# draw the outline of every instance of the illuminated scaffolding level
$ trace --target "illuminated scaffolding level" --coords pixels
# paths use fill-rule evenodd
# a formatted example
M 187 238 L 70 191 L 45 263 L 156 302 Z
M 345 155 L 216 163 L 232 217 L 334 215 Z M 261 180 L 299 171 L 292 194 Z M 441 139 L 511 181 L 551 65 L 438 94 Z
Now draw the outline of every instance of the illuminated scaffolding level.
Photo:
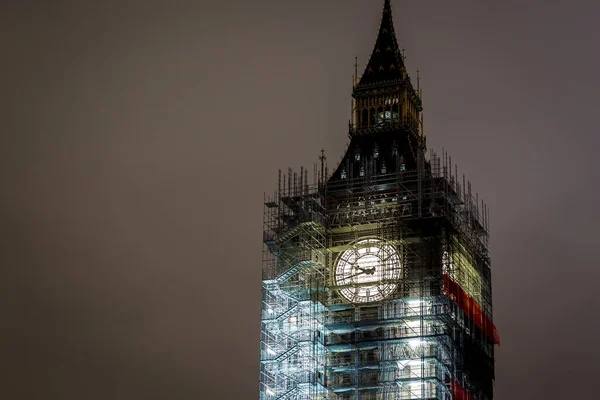
M 494 346 L 500 343 L 492 318 L 492 299 L 487 206 L 471 191 L 471 187 L 444 151 L 441 155 L 426 151 L 420 91 L 413 88 L 394 34 L 390 2 L 386 0 L 376 45 L 362 77 L 354 81 L 349 147 L 330 176 L 324 154 L 309 186 L 307 171 L 280 173 L 277 191 L 265 199 L 261 334 L 260 400 L 296 399 L 393 400 L 403 399 L 488 400 L 493 399 L 494 367 Z

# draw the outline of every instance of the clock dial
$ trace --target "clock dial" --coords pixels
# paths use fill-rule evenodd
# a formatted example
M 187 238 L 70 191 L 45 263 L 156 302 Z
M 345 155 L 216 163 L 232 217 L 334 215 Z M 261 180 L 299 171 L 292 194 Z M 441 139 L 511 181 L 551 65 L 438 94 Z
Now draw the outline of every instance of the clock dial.
M 343 252 L 339 258 L 336 266 L 335 275 L 336 284 L 341 287 L 340 291 L 341 295 L 353 303 L 360 303 L 378 301 L 387 297 L 395 291 L 398 286 L 397 282 L 401 275 L 401 267 L 399 255 L 394 247 L 378 239 L 364 239 L 357 242 L 349 249 Z

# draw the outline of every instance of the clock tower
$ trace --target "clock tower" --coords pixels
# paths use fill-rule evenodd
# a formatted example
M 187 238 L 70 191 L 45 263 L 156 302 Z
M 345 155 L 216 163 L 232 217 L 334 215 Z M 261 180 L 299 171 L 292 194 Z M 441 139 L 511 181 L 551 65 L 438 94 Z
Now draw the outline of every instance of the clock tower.
M 360 79 L 355 79 L 352 95 L 352 115 L 349 127 L 350 143 L 341 161 L 329 176 L 323 153 L 313 171 L 313 182 L 309 184 L 308 171 L 280 173 L 278 189 L 265 204 L 265 218 L 262 299 L 260 398 L 265 400 L 288 399 L 467 399 L 488 400 L 493 398 L 494 348 L 500 341 L 493 322 L 487 208 L 463 176 L 461 181 L 449 155 L 426 150 L 420 90 L 414 88 L 395 35 L 390 0 L 385 0 L 380 28 L 371 57 Z

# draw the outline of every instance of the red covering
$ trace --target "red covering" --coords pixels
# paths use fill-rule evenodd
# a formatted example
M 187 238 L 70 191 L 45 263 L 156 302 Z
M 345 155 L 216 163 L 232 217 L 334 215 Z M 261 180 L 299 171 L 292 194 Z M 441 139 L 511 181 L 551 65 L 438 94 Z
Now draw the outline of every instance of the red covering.
M 500 340 L 498 332 L 492 321 L 481 309 L 475 300 L 470 296 L 445 272 L 443 275 L 443 290 L 449 297 L 453 301 L 459 306 L 468 317 L 474 321 L 475 325 L 485 333 L 496 345 L 500 345 Z
M 455 400 L 476 400 L 474 396 L 468 392 L 468 391 L 455 381 L 451 379 L 451 385 L 452 399 Z

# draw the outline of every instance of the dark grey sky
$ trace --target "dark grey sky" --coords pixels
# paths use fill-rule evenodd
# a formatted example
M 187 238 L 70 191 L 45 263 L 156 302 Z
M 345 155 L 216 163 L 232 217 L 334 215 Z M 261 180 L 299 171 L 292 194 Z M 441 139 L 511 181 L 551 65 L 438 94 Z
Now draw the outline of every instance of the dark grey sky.
M 0 5 L 1 168 L 1 321 L 0 397 L 16 400 L 247 399 L 257 399 L 262 213 L 263 192 L 275 189 L 278 168 L 311 166 L 323 146 L 333 167 L 345 148 L 354 53 L 364 65 L 374 43 L 383 0 L 104 1 L 8 1 Z M 600 222 L 597 155 L 600 142 L 597 132 L 600 55 L 598 48 L 600 3 L 596 1 L 394 0 L 393 5 L 397 33 L 413 77 L 418 66 L 423 79 L 426 132 L 429 148 L 447 149 L 491 209 L 495 319 L 503 341 L 497 352 L 497 400 L 592 398 L 599 370 L 600 346 L 597 231 Z

